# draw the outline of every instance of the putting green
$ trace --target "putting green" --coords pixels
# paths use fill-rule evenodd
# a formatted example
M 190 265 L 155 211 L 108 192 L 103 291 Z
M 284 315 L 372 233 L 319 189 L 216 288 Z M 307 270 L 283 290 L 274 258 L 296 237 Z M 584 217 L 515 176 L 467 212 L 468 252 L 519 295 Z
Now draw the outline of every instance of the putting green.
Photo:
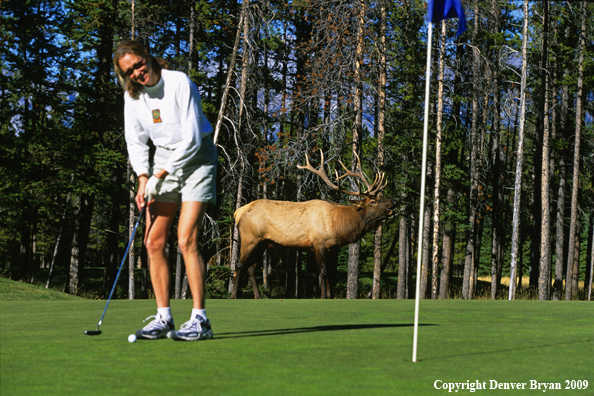
M 418 363 L 411 363 L 413 338 L 414 300 L 208 300 L 207 306 L 216 339 L 191 343 L 168 340 L 127 342 L 127 336 L 142 326 L 142 320 L 155 312 L 154 300 L 111 301 L 99 336 L 87 336 L 82 332 L 95 329 L 106 301 L 71 300 L 67 301 L 0 301 L 1 395 L 200 395 L 423 395 L 448 393 L 448 386 L 486 386 L 475 392 L 485 394 L 534 395 L 543 393 L 543 389 L 530 389 L 534 383 L 560 384 L 561 390 L 547 390 L 545 394 L 594 395 L 594 305 L 586 302 L 495 301 L 421 301 Z M 178 326 L 189 317 L 191 301 L 174 300 L 171 307 Z M 588 389 L 570 389 L 586 384 L 570 381 L 588 381 Z M 525 389 L 516 390 L 517 383 L 524 384 Z M 456 393 L 475 393 L 463 388 Z M 513 390 L 499 390 L 513 385 Z

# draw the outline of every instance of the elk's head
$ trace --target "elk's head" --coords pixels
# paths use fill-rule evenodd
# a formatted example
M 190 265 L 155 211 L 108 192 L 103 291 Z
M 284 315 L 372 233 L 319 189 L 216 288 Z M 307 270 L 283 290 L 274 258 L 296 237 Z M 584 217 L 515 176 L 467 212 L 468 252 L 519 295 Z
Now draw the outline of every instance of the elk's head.
M 351 201 L 351 206 L 356 206 L 358 211 L 367 211 L 370 217 L 374 218 L 378 222 L 383 220 L 390 216 L 394 213 L 393 209 L 394 209 L 396 205 L 396 201 L 392 199 L 384 198 L 381 193 L 376 196 L 365 196 L 362 200 L 356 201 Z
M 356 155 L 358 172 L 351 171 L 340 161 L 339 161 L 345 172 L 344 174 L 339 176 L 337 171 L 335 171 L 337 180 L 336 184 L 332 183 L 329 179 L 325 171 L 324 164 L 324 155 L 320 149 L 321 159 L 321 164 L 320 169 L 316 169 L 310 164 L 308 156 L 306 154 L 306 166 L 297 165 L 298 169 L 306 169 L 317 175 L 329 186 L 334 190 L 353 196 L 361 197 L 363 199 L 351 202 L 351 206 L 357 206 L 358 211 L 364 210 L 369 211 L 369 216 L 379 222 L 393 214 L 393 210 L 396 205 L 396 201 L 392 199 L 384 198 L 382 191 L 387 185 L 384 172 L 377 173 L 374 178 L 374 182 L 370 183 L 366 176 L 362 173 L 360 159 Z M 366 187 L 366 190 L 362 192 L 343 190 L 341 187 L 341 181 L 348 176 L 351 176 L 362 180 Z

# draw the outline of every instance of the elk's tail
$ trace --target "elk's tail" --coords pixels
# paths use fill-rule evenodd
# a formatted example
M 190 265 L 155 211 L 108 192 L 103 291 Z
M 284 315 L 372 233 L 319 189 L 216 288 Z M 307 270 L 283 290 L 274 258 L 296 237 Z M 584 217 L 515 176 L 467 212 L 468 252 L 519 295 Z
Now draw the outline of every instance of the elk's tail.
M 234 213 L 235 224 L 238 225 L 241 217 L 246 211 L 251 204 L 252 203 L 245 205 L 237 209 Z

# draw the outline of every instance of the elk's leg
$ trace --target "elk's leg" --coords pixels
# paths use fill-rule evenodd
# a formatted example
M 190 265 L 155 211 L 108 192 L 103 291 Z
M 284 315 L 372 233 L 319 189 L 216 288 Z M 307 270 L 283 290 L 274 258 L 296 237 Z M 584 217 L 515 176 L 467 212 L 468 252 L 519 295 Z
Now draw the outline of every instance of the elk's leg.
M 243 273 L 243 262 L 242 264 L 241 262 L 236 264 L 235 272 L 233 275 L 233 287 L 231 297 L 232 299 L 236 299 L 240 297 L 239 286 Z
M 233 299 L 241 298 L 241 285 L 244 285 L 246 280 L 246 276 L 249 275 L 250 279 L 252 278 L 255 264 L 251 266 L 247 263 L 242 261 L 236 265 L 234 277 L 233 289 L 231 297 Z
M 252 285 L 253 290 L 255 299 L 260 299 L 262 298 L 258 287 L 255 275 L 256 266 L 257 267 L 255 263 L 254 265 L 250 266 L 248 270 L 251 285 Z
M 331 285 L 330 285 L 328 277 L 326 277 L 326 297 L 327 299 L 331 299 L 332 297 L 331 289 Z
M 327 283 L 327 298 L 333 298 L 335 293 L 336 277 L 336 272 L 338 261 L 338 248 L 332 248 L 327 251 L 326 258 Z
M 231 299 L 240 298 L 241 291 L 240 286 L 244 283 L 245 277 L 245 272 L 246 268 L 250 272 L 251 267 L 255 265 L 257 260 L 262 254 L 263 250 L 259 243 L 246 244 L 241 246 L 239 263 L 236 264 L 233 288 Z
M 241 297 L 240 284 L 244 283 L 243 282 L 244 274 L 246 262 L 246 258 L 248 258 L 253 247 L 249 247 L 242 244 L 240 252 L 239 262 L 236 263 L 235 267 L 235 271 L 233 275 L 233 286 L 231 298 L 236 299 Z
M 321 299 L 328 298 L 327 292 L 328 292 L 327 284 L 326 263 L 326 256 L 324 248 L 315 248 L 316 261 L 318 266 L 319 274 L 319 281 L 321 292 Z

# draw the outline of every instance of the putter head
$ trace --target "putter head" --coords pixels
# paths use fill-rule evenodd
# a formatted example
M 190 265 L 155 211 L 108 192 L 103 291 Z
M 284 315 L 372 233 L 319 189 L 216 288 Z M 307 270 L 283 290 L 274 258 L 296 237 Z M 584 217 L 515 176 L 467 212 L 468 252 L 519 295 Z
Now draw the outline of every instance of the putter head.
M 88 330 L 83 332 L 87 335 L 95 336 L 93 335 L 100 335 L 102 332 L 99 328 L 102 323 L 102 321 L 98 321 L 100 322 L 97 325 L 97 329 L 95 330 Z

